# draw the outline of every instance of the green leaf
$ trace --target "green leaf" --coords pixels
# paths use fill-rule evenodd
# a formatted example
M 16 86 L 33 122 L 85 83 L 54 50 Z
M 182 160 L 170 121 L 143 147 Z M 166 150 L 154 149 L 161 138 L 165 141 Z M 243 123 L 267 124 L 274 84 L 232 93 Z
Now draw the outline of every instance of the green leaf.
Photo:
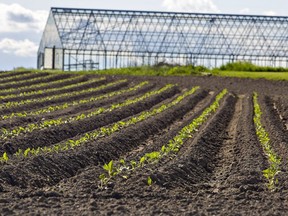
M 151 186 L 153 182 L 152 181 L 151 177 L 149 176 L 148 175 L 147 182 L 148 186 Z
M 99 174 L 99 179 L 102 180 L 106 179 L 106 178 L 105 174 L 101 174 L 100 176 Z
M 145 162 L 146 158 L 145 156 L 144 156 L 140 158 L 140 164 L 143 164 Z
M 32 150 L 29 148 L 27 148 L 24 152 L 24 157 L 27 157 L 29 152 Z
M 124 167 L 125 163 L 125 160 L 124 159 L 120 159 L 119 163 L 120 161 L 120 165 L 121 163 Z
M 135 169 L 137 163 L 135 162 L 137 161 L 132 160 L 130 163 L 132 167 L 132 170 Z
M 112 176 L 113 174 L 113 160 L 111 160 L 108 164 L 104 164 L 103 168 L 107 171 L 109 176 Z
M 4 152 L 3 157 L 2 157 L 5 162 L 7 162 L 9 158 L 8 157 L 8 156 L 6 152 Z

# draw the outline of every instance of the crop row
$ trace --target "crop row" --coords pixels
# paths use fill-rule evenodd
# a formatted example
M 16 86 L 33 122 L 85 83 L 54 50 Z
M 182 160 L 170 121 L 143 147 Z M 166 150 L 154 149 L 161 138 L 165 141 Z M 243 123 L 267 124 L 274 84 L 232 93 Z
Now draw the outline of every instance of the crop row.
M 262 146 L 263 150 L 267 156 L 270 165 L 268 169 L 263 170 L 263 174 L 266 179 L 268 180 L 268 184 L 267 185 L 269 189 L 274 190 L 278 182 L 277 175 L 280 171 L 281 159 L 275 152 L 272 148 L 270 141 L 269 135 L 266 131 L 262 125 L 261 120 L 261 116 L 262 114 L 260 106 L 258 102 L 258 94 L 255 92 L 253 96 L 254 110 L 254 115 L 253 119 L 256 131 L 257 136 Z
M 9 102 L 5 103 L 0 106 L 0 109 L 8 109 L 10 108 L 28 104 L 33 103 L 39 103 L 53 100 L 57 99 L 70 97 L 79 95 L 84 94 L 90 92 L 95 92 L 109 87 L 120 83 L 126 82 L 126 80 L 121 80 L 110 83 L 96 87 L 88 88 L 90 89 L 85 89 L 80 91 L 76 91 L 59 94 L 50 96 L 42 97 L 44 98 L 30 99 L 18 101 Z M 107 79 L 104 77 L 100 77 L 102 78 L 95 79 L 94 81 L 101 81 Z
M 127 93 L 138 90 L 140 88 L 148 84 L 148 81 L 145 81 L 138 84 L 129 88 L 115 91 L 101 95 L 97 96 L 93 96 L 87 99 L 76 100 L 74 101 L 58 105 L 54 105 L 36 110 L 28 112 L 20 112 L 1 116 L 3 120 L 8 119 L 10 119 L 14 117 L 26 117 L 48 113 L 52 113 L 58 111 L 58 110 L 62 110 L 73 107 L 74 106 L 81 105 L 100 100 L 109 98 L 114 96 L 118 96 L 122 94 Z
M 116 109 L 136 103 L 144 100 L 154 95 L 160 94 L 165 91 L 175 86 L 176 85 L 168 84 L 166 86 L 158 90 L 151 91 L 139 97 L 132 99 L 127 99 L 126 101 L 119 103 L 113 104 L 109 107 L 107 108 L 101 107 L 87 114 L 83 113 L 76 116 L 71 117 L 63 119 L 63 118 L 41 121 L 40 122 L 36 124 L 36 123 L 29 124 L 25 127 L 17 127 L 11 130 L 8 130 L 3 128 L 1 136 L 2 140 L 15 137 L 21 135 L 19 134 L 24 134 L 33 132 L 33 131 L 55 126 L 61 125 L 74 122 L 75 121 L 79 121 L 84 119 L 93 117 L 97 115 L 105 113 L 114 111 Z
M 18 91 L 25 91 L 34 90 L 40 88 L 44 88 L 55 85 L 60 84 L 66 82 L 72 82 L 78 80 L 79 80 L 85 76 L 73 76 L 71 77 L 60 79 L 55 80 L 57 81 L 39 83 L 27 86 L 20 87 L 14 88 L 4 89 L 0 90 L 0 94 L 4 94 L 13 92 Z M 46 81 L 44 80 L 46 79 L 42 80 L 40 81 Z
M 9 85 L 14 85 L 25 84 L 29 82 L 40 81 L 42 81 L 44 79 L 48 79 L 55 76 L 59 76 L 56 74 L 47 74 L 49 75 L 43 74 L 42 76 L 30 79 L 28 79 L 20 81 L 13 81 L 8 83 L 4 83 L 0 84 L 0 89 L 2 86 L 2 88 L 8 85 L 11 86 Z
M 229 92 L 225 89 L 217 95 L 213 103 L 208 107 L 196 118 L 188 125 L 182 128 L 176 136 L 172 139 L 165 145 L 163 145 L 159 151 L 150 152 L 143 155 L 138 161 L 133 160 L 126 162 L 123 158 L 117 162 L 117 166 L 114 166 L 114 162 L 111 161 L 103 166 L 104 170 L 108 173 L 104 173 L 99 176 L 100 182 L 99 186 L 102 187 L 109 182 L 111 178 L 116 175 L 121 174 L 124 179 L 127 179 L 130 172 L 136 168 L 140 168 L 150 164 L 159 162 L 159 160 L 172 154 L 176 154 L 186 140 L 192 137 L 192 136 L 199 128 L 202 125 L 208 120 L 209 116 L 217 110 L 220 105 L 219 101 Z M 148 184 L 152 182 L 151 178 L 148 178 Z
M 1 78 L 1 83 L 5 83 L 3 82 L 7 83 L 12 80 L 21 78 L 25 78 L 29 77 L 34 76 L 34 73 L 26 73 L 24 74 L 19 74 L 21 75 L 17 74 L 17 75 L 4 78 Z
M 8 71 L 4 72 L 0 71 L 0 78 L 4 78 L 13 76 L 21 74 L 31 73 L 27 71 L 23 72 L 18 72 L 12 71 L 6 72 Z
M 19 157 L 26 157 L 30 155 L 37 155 L 43 153 L 52 153 L 50 152 L 56 153 L 60 151 L 65 151 L 98 139 L 98 138 L 108 136 L 125 128 L 136 124 L 149 118 L 161 113 L 170 108 L 180 103 L 184 99 L 190 95 L 194 94 L 199 87 L 195 87 L 190 90 L 185 92 L 172 101 L 166 104 L 164 104 L 151 110 L 141 112 L 139 115 L 129 118 L 123 121 L 119 121 L 109 126 L 104 126 L 95 130 L 91 132 L 86 133 L 77 139 L 72 139 L 65 142 L 54 145 L 50 147 L 44 146 L 46 147 L 39 147 L 35 149 L 30 148 L 23 150 L 19 149 L 14 156 Z M 172 85 L 168 85 L 162 89 L 166 89 L 172 87 Z M 7 153 L 3 153 L 7 156 L 8 158 Z M 2 161 L 3 159 L 4 155 L 3 154 Z
M 57 93 L 57 91 L 60 91 L 72 89 L 74 88 L 83 86 L 98 82 L 100 81 L 97 79 L 90 79 L 85 81 L 73 84 L 67 85 L 65 86 L 48 89 L 40 90 L 37 91 L 23 92 L 19 94 L 13 94 L 2 96 L 0 96 L 0 100 L 2 99 L 8 100 L 14 98 L 16 98 L 24 96 L 40 95 L 46 93 L 53 93 L 53 92 Z

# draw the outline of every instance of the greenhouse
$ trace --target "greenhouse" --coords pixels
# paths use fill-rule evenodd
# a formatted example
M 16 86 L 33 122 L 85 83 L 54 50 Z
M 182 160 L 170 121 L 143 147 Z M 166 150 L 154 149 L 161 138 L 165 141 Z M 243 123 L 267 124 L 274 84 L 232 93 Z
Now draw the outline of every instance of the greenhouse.
M 217 14 L 182 13 L 146 11 L 105 10 L 96 9 L 51 8 L 39 47 L 37 61 L 38 68 L 68 70 L 66 71 L 104 69 L 148 65 L 155 65 L 163 63 L 182 65 L 203 65 L 207 67 L 217 67 L 228 62 L 241 61 L 249 61 L 255 64 L 265 66 L 279 66 L 288 67 L 288 17 Z

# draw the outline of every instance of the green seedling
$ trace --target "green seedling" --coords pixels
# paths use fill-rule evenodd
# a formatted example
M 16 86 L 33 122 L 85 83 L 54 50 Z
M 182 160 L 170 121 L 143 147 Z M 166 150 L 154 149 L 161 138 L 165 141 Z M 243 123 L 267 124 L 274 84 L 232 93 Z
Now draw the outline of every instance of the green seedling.
M 126 101 L 116 104 L 112 104 L 109 108 L 105 108 L 101 107 L 96 109 L 96 110 L 89 113 L 90 114 L 85 114 L 83 113 L 73 117 L 69 117 L 68 119 L 63 119 L 61 118 L 42 121 L 37 124 L 31 123 L 33 124 L 28 124 L 25 128 L 21 127 L 17 127 L 12 130 L 12 134 L 8 131 L 5 135 L 3 134 L 2 133 L 1 138 L 5 139 L 9 137 L 10 138 L 17 136 L 22 133 L 31 133 L 32 131 L 50 127 L 55 126 L 61 125 L 74 122 L 74 121 L 78 121 L 98 115 L 102 113 L 105 113 L 110 112 L 117 108 L 121 108 L 122 107 L 131 105 L 144 100 L 155 95 L 160 94 L 165 91 L 175 86 L 176 85 L 168 84 L 167 85 L 160 89 L 148 92 L 143 95 L 136 98 L 131 99 L 127 99 Z M 106 127 L 101 128 L 102 132 L 102 134 L 106 135 L 110 135 L 113 131 L 115 131 L 119 129 L 118 125 L 114 124 L 115 125 L 111 128 L 104 128 Z M 135 118 L 135 123 L 137 122 L 137 118 Z
M 148 162 L 151 163 L 158 162 L 158 161 L 160 158 L 160 152 L 155 152 L 157 151 L 145 154 L 145 158 L 146 157 Z
M 137 164 L 136 161 L 132 160 L 130 163 L 131 165 L 131 169 L 134 170 L 135 169 Z
M 8 156 L 6 152 L 5 151 L 2 157 L 3 161 L 6 162 L 9 160 Z
M 153 182 L 150 176 L 148 176 L 147 181 L 148 186 L 151 186 Z
M 268 181 L 267 186 L 269 190 L 275 190 L 278 183 L 277 175 L 281 172 L 280 168 L 281 162 L 281 158 L 277 156 L 277 155 L 272 148 L 270 141 L 269 134 L 267 133 L 262 125 L 261 120 L 261 116 L 262 114 L 260 106 L 258 102 L 258 94 L 255 92 L 253 96 L 254 110 L 254 115 L 253 119 L 256 131 L 256 134 L 262 146 L 264 151 L 268 158 L 270 165 L 267 169 L 263 170 L 263 175 L 267 180 Z
M 104 164 L 103 169 L 107 171 L 109 176 L 110 177 L 114 176 L 116 174 L 113 164 L 113 160 L 111 160 L 108 164 Z
M 146 158 L 144 155 L 142 158 L 141 156 L 139 163 L 139 167 L 143 167 L 145 164 Z
M 125 160 L 124 159 L 120 159 L 120 161 L 119 161 L 121 165 L 125 165 Z
M 25 158 L 29 156 L 28 155 L 31 150 L 32 149 L 28 148 L 23 152 L 25 153 L 23 153 Z
M 278 179 L 276 177 L 277 174 L 281 172 L 279 170 L 272 167 L 269 167 L 269 168 L 262 171 L 263 173 L 263 175 L 268 181 L 267 185 L 268 189 L 273 190 L 274 190 L 276 186 L 278 183 Z
M 108 184 L 109 178 L 107 178 L 105 174 L 101 174 L 99 177 L 100 181 L 99 188 L 103 189 L 104 186 Z
M 91 132 L 87 133 L 78 139 L 76 140 L 69 140 L 63 143 L 55 145 L 51 147 L 42 147 L 37 151 L 33 151 L 33 153 L 56 153 L 59 151 L 64 151 L 75 148 L 77 146 L 79 146 L 91 141 L 93 141 L 101 137 L 107 136 L 122 129 L 142 121 L 148 118 L 158 114 L 171 107 L 179 103 L 186 97 L 194 93 L 199 87 L 195 87 L 190 90 L 183 93 L 183 95 L 178 96 L 176 99 L 169 103 L 156 108 L 151 111 L 144 111 L 137 116 L 129 119 L 125 121 L 121 121 L 117 122 L 109 127 L 103 127 Z M 38 126 L 35 124 L 29 124 L 29 130 L 33 131 Z M 168 87 L 167 86 L 157 91 L 159 93 Z M 23 155 L 23 152 L 18 152 L 20 153 L 15 156 L 19 157 Z M 171 152 L 171 149 L 167 148 L 167 152 Z M 128 169 L 128 165 L 122 167 L 127 169 Z M 143 164 L 139 163 L 138 166 L 142 166 Z M 138 85 L 146 84 L 144 82 Z
M 219 102 L 228 92 L 225 88 L 222 92 L 217 95 L 215 100 L 209 107 L 205 109 L 199 117 L 195 119 L 187 126 L 181 129 L 178 135 L 169 141 L 167 145 L 162 146 L 160 151 L 155 151 L 150 153 L 146 153 L 145 155 L 141 157 L 139 161 L 138 168 L 144 167 L 147 164 L 158 162 L 162 157 L 167 156 L 171 152 L 175 153 L 179 151 L 182 144 L 183 146 L 184 141 L 192 136 L 191 134 L 195 132 L 208 118 L 219 106 Z M 145 118 L 152 116 L 157 114 L 159 110 L 164 110 L 162 105 L 160 108 L 157 108 L 148 113 L 148 111 L 142 112 L 140 116 L 145 116 Z M 165 109 L 170 107 L 180 102 L 184 98 L 182 94 L 175 100 L 165 106 Z M 134 117 L 123 123 L 123 125 L 127 124 L 128 125 L 133 124 L 134 120 L 136 122 L 141 121 L 139 117 Z M 131 172 L 135 169 L 137 164 L 134 160 L 130 161 L 131 167 Z M 186 96 L 196 91 L 197 87 L 183 94 Z M 148 186 L 152 184 L 152 179 L 148 177 L 147 182 Z M 122 172 L 122 170 L 119 170 L 118 174 Z

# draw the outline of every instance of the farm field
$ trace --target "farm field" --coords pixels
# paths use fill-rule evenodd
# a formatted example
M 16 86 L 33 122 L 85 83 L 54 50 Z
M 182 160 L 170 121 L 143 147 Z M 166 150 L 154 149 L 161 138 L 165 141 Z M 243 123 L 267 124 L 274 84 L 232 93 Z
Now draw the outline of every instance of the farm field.
M 71 73 L 20 73 L 2 72 L 0 79 L 0 214 L 49 215 L 175 215 L 287 215 L 288 208 L 288 81 L 276 81 L 204 76 L 162 77 L 155 76 L 79 75 Z

